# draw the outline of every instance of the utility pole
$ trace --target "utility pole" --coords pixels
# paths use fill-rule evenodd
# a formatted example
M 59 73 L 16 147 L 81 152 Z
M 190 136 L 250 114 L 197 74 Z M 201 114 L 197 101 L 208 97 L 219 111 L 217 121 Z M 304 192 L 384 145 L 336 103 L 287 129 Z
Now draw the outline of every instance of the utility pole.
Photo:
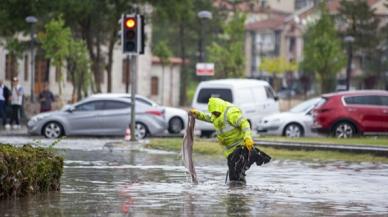
M 131 94 L 131 124 L 130 122 L 131 130 L 131 141 L 136 141 L 136 85 L 137 81 L 138 55 L 144 54 L 145 42 L 144 16 L 137 14 L 133 14 L 131 15 L 122 15 L 121 21 L 119 22 L 121 26 L 121 30 L 122 50 L 124 55 L 126 53 L 127 63 L 131 66 L 127 68 L 126 90 L 127 94 L 129 90 L 129 82 L 128 80 L 130 76 Z
M 129 55 L 127 56 L 131 56 L 130 66 L 132 67 L 131 80 L 130 78 L 131 82 L 131 141 L 136 141 L 136 125 L 135 116 L 136 108 L 135 103 L 136 105 L 136 100 L 135 96 L 136 94 L 137 66 L 138 63 L 137 60 L 138 59 L 136 55 Z

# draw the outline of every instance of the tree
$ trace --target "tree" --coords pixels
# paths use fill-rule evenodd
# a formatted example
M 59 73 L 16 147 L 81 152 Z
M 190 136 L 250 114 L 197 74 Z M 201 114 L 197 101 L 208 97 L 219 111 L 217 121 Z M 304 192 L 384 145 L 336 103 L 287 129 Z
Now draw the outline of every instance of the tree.
M 116 44 L 119 40 L 117 34 L 120 27 L 118 22 L 122 13 L 133 13 L 138 10 L 140 10 L 145 0 L 85 0 L 81 1 L 77 0 L 62 0 L 60 10 L 65 16 L 65 20 L 72 29 L 76 36 L 83 39 L 85 41 L 89 54 L 91 62 L 91 70 L 93 73 L 95 84 L 95 90 L 92 92 L 102 92 L 101 85 L 103 79 L 104 71 L 106 71 L 108 80 L 107 90 L 109 93 L 112 89 L 112 75 L 113 53 Z M 107 50 L 102 48 L 106 46 Z
M 45 52 L 45 57 L 51 60 L 53 64 L 56 68 L 58 70 L 59 78 L 58 82 L 59 86 L 59 95 L 63 94 L 62 93 L 62 86 L 63 78 L 62 69 L 63 63 L 65 59 L 69 54 L 69 43 L 72 38 L 70 29 L 67 27 L 65 27 L 64 21 L 60 16 L 58 19 L 54 19 L 49 22 L 45 25 L 45 32 L 41 32 L 38 34 L 38 38 L 41 43 L 41 45 Z
M 70 41 L 69 46 L 70 55 L 67 58 L 67 67 L 73 86 L 73 91 L 72 95 L 73 97 L 73 101 L 77 101 L 81 99 L 83 92 L 83 96 L 87 96 L 91 81 L 90 65 L 90 61 L 87 48 L 85 44 L 82 40 L 74 40 L 74 39 Z
M 304 55 L 304 59 L 302 63 L 304 70 L 314 72 L 321 84 L 321 93 L 332 91 L 334 90 L 336 75 L 345 65 L 345 56 L 341 47 L 341 42 L 338 37 L 332 18 L 330 17 L 326 8 L 321 5 L 321 17 L 317 22 L 309 26 L 305 35 Z
M 244 24 L 246 16 L 243 14 L 236 13 L 224 26 L 223 30 L 223 34 L 221 34 L 219 39 L 217 42 L 213 42 L 208 48 L 209 58 L 210 61 L 215 63 L 215 67 L 216 77 L 220 78 L 237 77 L 242 77 L 244 72 L 244 64 L 245 60 L 244 49 Z
M 297 63 L 287 61 L 285 58 L 281 57 L 277 57 L 273 58 L 264 58 L 262 62 L 259 67 L 260 67 L 260 70 L 269 72 L 275 75 L 276 74 L 282 74 L 289 71 L 295 71 L 299 68 L 298 67 Z
M 344 24 L 340 30 L 343 37 L 349 35 L 353 36 L 355 38 L 354 45 L 354 51 L 369 52 L 374 50 L 378 46 L 379 42 L 379 37 L 377 33 L 380 20 L 375 13 L 375 9 L 372 9 L 368 4 L 367 0 L 356 0 L 352 1 L 346 0 L 341 0 L 339 9 L 338 14 L 338 18 L 340 23 Z
M 165 79 L 165 72 L 164 70 L 166 65 L 170 64 L 170 60 L 169 59 L 172 55 L 172 53 L 168 46 L 167 45 L 166 41 L 160 41 L 155 47 L 153 53 L 154 54 L 158 57 L 160 58 L 160 60 L 162 67 L 162 86 L 164 85 Z M 162 104 L 164 104 L 164 91 L 162 91 Z M 172 89 L 171 85 L 169 89 L 172 90 Z M 171 93 L 169 98 L 171 99 Z
M 153 43 L 157 43 L 158 40 L 167 39 L 174 53 L 178 55 L 182 60 L 180 92 L 180 105 L 186 105 L 187 97 L 187 88 L 189 81 L 189 71 L 187 68 L 187 59 L 189 59 L 188 53 L 190 53 L 190 46 L 195 43 L 192 42 L 192 37 L 196 35 L 193 31 L 193 27 L 196 15 L 194 12 L 194 2 L 190 0 L 182 0 L 178 1 L 174 0 L 165 0 L 161 1 L 155 0 L 151 3 L 156 7 L 153 15 L 154 33 Z M 162 37 L 158 37 L 160 31 Z
M 298 69 L 298 64 L 295 62 L 291 62 L 287 61 L 284 57 L 276 57 L 274 58 L 264 58 L 259 67 L 261 71 L 264 71 L 272 73 L 273 77 L 273 81 L 275 81 L 276 75 L 287 73 L 290 73 L 290 75 Z M 273 86 L 277 89 L 282 85 L 277 85 L 277 83 L 273 82 Z
M 152 44 L 156 44 L 162 40 L 166 41 L 174 56 L 180 57 L 182 61 L 181 69 L 180 100 L 180 105 L 187 105 L 187 91 L 191 81 L 192 82 L 199 78 L 194 75 L 195 65 L 198 61 L 199 54 L 198 50 L 199 34 L 202 29 L 206 40 L 204 43 L 210 43 L 221 30 L 221 23 L 224 22 L 226 15 L 216 8 L 213 7 L 214 1 L 210 0 L 193 1 L 191 0 L 162 0 L 152 0 L 150 1 L 155 8 L 152 19 L 153 29 L 152 40 Z M 212 20 L 207 19 L 201 22 L 197 15 L 201 10 L 206 10 L 211 12 L 213 16 Z
M 375 12 L 375 10 L 370 7 L 367 0 L 356 0 L 352 1 L 344 0 L 340 0 L 339 17 L 340 23 L 344 23 L 343 29 L 340 30 L 343 37 L 349 35 L 354 37 L 353 48 L 355 55 L 362 56 L 362 64 L 361 66 L 366 73 L 366 80 L 371 80 L 371 78 L 378 76 L 380 72 L 378 65 L 380 65 L 380 57 L 379 52 L 376 52 L 381 41 L 379 31 L 379 23 L 380 21 Z

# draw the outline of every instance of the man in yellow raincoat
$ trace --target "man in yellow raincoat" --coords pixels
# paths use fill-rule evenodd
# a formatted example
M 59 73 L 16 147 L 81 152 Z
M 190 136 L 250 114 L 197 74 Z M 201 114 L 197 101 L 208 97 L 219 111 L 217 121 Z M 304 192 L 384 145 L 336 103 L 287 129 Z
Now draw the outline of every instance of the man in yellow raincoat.
M 227 157 L 229 170 L 228 171 L 230 181 L 240 181 L 245 182 L 245 171 L 249 169 L 252 164 L 256 162 L 257 165 L 261 165 L 269 162 L 271 158 L 266 154 L 254 146 L 250 125 L 247 119 L 243 117 L 241 110 L 237 107 L 230 103 L 218 98 L 210 97 L 208 104 L 208 110 L 210 114 L 193 109 L 188 113 L 197 119 L 208 122 L 213 123 L 215 130 L 216 128 L 217 138 L 219 142 L 225 149 L 224 155 Z

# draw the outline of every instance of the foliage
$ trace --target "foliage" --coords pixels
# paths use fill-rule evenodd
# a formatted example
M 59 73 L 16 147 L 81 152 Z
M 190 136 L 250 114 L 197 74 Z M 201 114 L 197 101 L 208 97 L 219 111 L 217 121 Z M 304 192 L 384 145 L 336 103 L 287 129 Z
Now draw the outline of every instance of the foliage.
M 153 54 L 158 57 L 159 57 L 162 65 L 164 68 L 164 66 L 169 64 L 169 59 L 172 55 L 172 52 L 168 46 L 166 41 L 159 41 L 157 45 L 155 47 L 153 51 Z
M 202 154 L 217 155 L 223 155 L 224 150 L 222 146 L 215 142 L 210 142 L 206 140 L 195 139 L 197 140 L 194 141 L 193 152 Z M 180 139 L 152 139 L 149 144 L 145 145 L 150 148 L 166 150 L 173 151 L 179 151 L 181 150 L 182 140 Z
M 153 29 L 152 38 L 152 44 L 156 44 L 160 41 L 166 41 L 171 50 L 173 55 L 179 57 L 185 62 L 181 65 L 180 104 L 185 106 L 188 102 L 187 89 L 192 81 L 199 80 L 194 73 L 195 65 L 198 61 L 198 44 L 200 32 L 202 31 L 204 36 L 202 41 L 205 47 L 210 42 L 215 40 L 215 35 L 220 32 L 221 26 L 225 19 L 225 15 L 213 7 L 213 1 L 209 0 L 194 1 L 190 0 L 182 0 L 178 1 L 174 0 L 151 0 L 150 2 L 155 9 L 152 18 Z M 196 14 L 204 9 L 211 12 L 214 18 L 200 21 Z
M 379 43 L 378 30 L 378 26 L 380 21 L 375 12 L 375 9 L 371 8 L 366 0 L 354 0 L 356 1 L 341 0 L 340 4 L 339 13 L 339 20 L 345 24 L 345 28 L 341 33 L 345 36 L 349 35 L 355 37 L 354 46 L 353 45 L 355 51 L 373 51 L 377 47 Z
M 341 41 L 338 39 L 336 30 L 332 19 L 329 15 L 326 8 L 321 5 L 321 17 L 317 22 L 309 26 L 305 35 L 304 54 L 304 59 L 302 63 L 305 70 L 315 73 L 321 84 L 321 93 L 329 92 L 334 90 L 336 75 L 344 66 L 346 59 L 341 47 Z
M 379 137 L 375 136 L 366 136 L 351 138 L 344 139 L 340 139 L 332 137 L 323 138 L 321 137 L 311 137 L 295 138 L 291 138 L 276 136 L 259 136 L 258 140 L 264 141 L 287 142 L 305 143 L 310 144 L 318 143 L 321 144 L 330 144 L 341 145 L 364 146 L 378 146 L 387 147 L 388 145 L 388 137 L 380 136 Z
M 384 157 L 380 157 L 368 154 L 359 154 L 352 152 L 347 153 L 343 152 L 318 150 L 310 151 L 279 148 L 263 147 L 258 147 L 262 150 L 268 154 L 275 159 L 283 159 L 306 160 L 308 161 L 315 160 L 331 161 L 338 160 L 358 162 L 381 162 L 385 163 L 388 162 L 388 158 Z M 193 152 L 196 153 L 209 155 L 223 157 L 223 147 L 214 142 L 207 140 L 195 139 L 193 147 Z M 179 152 L 181 150 L 182 140 L 177 138 L 173 139 L 151 139 L 149 144 L 146 145 L 146 147 L 151 148 L 171 151 L 175 151 Z M 285 140 L 290 141 L 290 138 L 282 138 Z M 319 142 L 321 142 L 323 138 L 319 138 Z M 316 143 L 317 141 L 308 142 L 311 143 Z M 346 144 L 347 140 L 341 144 Z M 270 141 L 272 139 L 267 139 Z
M 340 4 L 339 13 L 339 19 L 345 23 L 345 29 L 341 32 L 344 36 L 348 35 L 353 36 L 355 40 L 352 44 L 353 48 L 355 54 L 361 54 L 363 59 L 363 64 L 362 66 L 366 73 L 370 75 L 375 75 L 381 72 L 380 66 L 379 68 L 381 55 L 376 54 L 376 50 L 380 44 L 380 40 L 379 27 L 380 20 L 376 14 L 376 10 L 371 8 L 368 4 L 367 0 L 361 0 L 349 1 L 341 0 Z
M 276 57 L 272 58 L 264 58 L 261 64 L 260 65 L 260 70 L 268 72 L 275 74 L 281 74 L 290 71 L 295 71 L 299 68 L 298 67 L 297 63 L 287 61 L 285 58 L 281 57 Z
M 69 48 L 70 54 L 67 58 L 67 65 L 70 77 L 73 84 L 73 97 L 76 97 L 76 100 L 81 100 L 83 91 L 85 97 L 88 93 L 88 90 L 91 84 L 90 60 L 85 42 L 81 40 L 72 39 L 69 43 Z
M 63 158 L 55 155 L 49 150 L 42 148 L 34 148 L 30 145 L 25 145 L 21 148 L 17 148 L 11 145 L 5 144 L 0 144 L 0 198 L 5 198 L 13 195 L 20 196 L 24 196 L 30 193 L 53 191 L 59 190 L 60 186 L 60 178 L 63 172 Z
M 63 63 L 66 57 L 69 56 L 69 44 L 71 40 L 71 32 L 69 28 L 65 26 L 64 20 L 60 16 L 60 18 L 52 20 L 45 25 L 45 32 L 41 32 L 38 34 L 38 38 L 41 43 L 42 48 L 45 50 L 45 54 L 46 58 L 51 59 L 54 65 L 60 72 L 59 87 L 59 94 L 62 95 L 62 86 L 61 82 L 63 82 L 63 76 L 61 70 Z
M 223 34 L 220 35 L 218 41 L 212 43 L 208 48 L 209 58 L 210 62 L 215 62 L 215 69 L 216 77 L 220 78 L 237 77 L 242 77 L 244 73 L 244 64 L 245 60 L 244 47 L 244 25 L 246 17 L 245 14 L 235 13 L 231 19 L 224 25 L 223 30 Z

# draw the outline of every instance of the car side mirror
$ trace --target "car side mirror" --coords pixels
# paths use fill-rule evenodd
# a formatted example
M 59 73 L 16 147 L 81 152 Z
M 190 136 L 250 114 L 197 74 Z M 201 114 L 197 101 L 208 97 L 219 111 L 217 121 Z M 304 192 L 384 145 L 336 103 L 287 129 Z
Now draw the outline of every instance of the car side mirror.
M 69 105 L 67 105 L 64 107 L 64 111 L 70 113 L 71 113 L 75 110 L 73 106 Z

